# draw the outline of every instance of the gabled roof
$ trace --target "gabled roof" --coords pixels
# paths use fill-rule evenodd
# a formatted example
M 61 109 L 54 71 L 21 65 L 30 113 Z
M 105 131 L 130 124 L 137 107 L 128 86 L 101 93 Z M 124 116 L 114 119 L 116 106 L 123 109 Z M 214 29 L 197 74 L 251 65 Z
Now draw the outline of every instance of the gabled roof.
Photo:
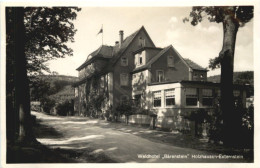
M 196 63 L 189 59 L 188 58 L 184 58 L 184 60 L 188 65 L 191 69 L 196 70 L 207 71 L 207 69 L 202 67 Z
M 202 68 L 202 67 L 192 61 L 188 59 L 185 60 L 178 52 L 174 47 L 172 47 L 173 49 L 179 57 L 184 63 L 186 66 L 194 70 L 208 71 L 207 70 L 206 68 Z M 197 66 L 194 65 L 196 64 Z
M 144 65 L 140 67 L 135 68 L 132 72 L 134 73 L 148 68 L 155 62 L 165 53 L 170 49 L 172 48 L 183 62 L 184 62 L 185 65 L 194 70 L 197 70 L 206 71 L 208 70 L 195 63 L 189 59 L 184 59 L 176 50 L 171 44 L 170 46 L 168 46 L 164 48 L 156 55 Z
M 113 64 L 117 62 L 117 61 L 120 57 L 127 49 L 130 45 L 141 30 L 143 30 L 146 35 L 151 42 L 154 47 L 155 47 L 155 46 L 149 35 L 145 29 L 143 25 L 141 28 L 132 34 L 125 38 L 122 44 L 120 45 L 122 46 L 115 46 L 114 48 L 112 62 Z
M 139 29 L 135 32 L 130 35 L 124 39 L 120 47 L 119 44 L 114 46 L 113 55 L 119 54 L 124 52 L 123 51 L 129 46 L 129 45 L 133 40 L 136 35 L 140 30 L 141 28 Z
M 164 48 L 156 55 L 149 60 L 145 65 L 138 67 L 133 70 L 133 72 L 136 72 L 149 68 L 151 65 L 152 64 L 156 61 L 166 52 L 173 46 L 171 45 L 169 46 Z
M 80 70 L 81 69 L 90 63 L 95 59 L 100 58 L 112 58 L 113 54 L 113 48 L 112 46 L 102 45 L 100 47 L 89 55 L 84 63 L 77 68 L 76 70 Z
M 139 53 L 145 50 L 162 50 L 162 48 L 156 47 L 143 47 L 135 51 L 133 51 L 133 54 Z
M 146 35 L 151 42 L 154 47 L 155 47 L 154 43 L 153 42 L 145 29 L 143 25 L 142 27 L 124 39 L 121 45 L 122 46 L 117 45 L 113 46 L 109 46 L 103 45 L 101 46 L 96 50 L 90 54 L 86 61 L 75 70 L 79 70 L 81 69 L 93 61 L 94 59 L 99 58 L 112 58 L 111 61 L 113 64 L 117 62 L 117 61 L 120 57 L 127 49 L 140 31 L 143 30 Z
M 90 54 L 92 57 L 97 56 L 109 58 L 113 57 L 112 56 L 113 50 L 113 46 L 101 45 L 99 48 Z

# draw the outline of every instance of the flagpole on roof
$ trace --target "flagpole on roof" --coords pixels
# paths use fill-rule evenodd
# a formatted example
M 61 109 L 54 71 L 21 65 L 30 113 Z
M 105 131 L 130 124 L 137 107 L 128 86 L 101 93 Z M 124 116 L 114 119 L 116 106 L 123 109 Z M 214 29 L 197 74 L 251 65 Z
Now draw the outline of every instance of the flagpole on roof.
M 103 44 L 103 23 L 102 26 L 100 30 L 97 34 L 98 36 L 101 32 L 102 34 L 102 46 Z

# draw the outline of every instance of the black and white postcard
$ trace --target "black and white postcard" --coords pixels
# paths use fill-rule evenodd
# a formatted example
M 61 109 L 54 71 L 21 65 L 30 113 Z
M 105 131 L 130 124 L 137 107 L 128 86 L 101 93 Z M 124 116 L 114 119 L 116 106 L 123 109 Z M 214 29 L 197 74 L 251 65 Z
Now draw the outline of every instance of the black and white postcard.
M 259 135 L 257 131 L 259 127 L 259 115 L 255 109 L 259 109 L 257 101 L 259 67 L 259 1 L 195 2 L 144 1 L 122 2 L 117 1 L 75 2 L 58 2 L 48 3 L 24 2 L 14 3 L 5 1 L 1 3 L 1 168 L 16 167 L 94 167 L 98 166 L 111 167 L 144 167 L 174 167 L 207 166 L 222 167 L 259 167 Z

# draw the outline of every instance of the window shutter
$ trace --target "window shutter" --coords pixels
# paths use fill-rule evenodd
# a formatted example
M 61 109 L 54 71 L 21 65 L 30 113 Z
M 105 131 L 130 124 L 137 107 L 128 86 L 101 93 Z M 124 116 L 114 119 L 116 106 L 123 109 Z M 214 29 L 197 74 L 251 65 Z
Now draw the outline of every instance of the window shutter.
M 154 93 L 154 99 L 161 99 L 161 91 L 157 91 L 155 92 Z
M 175 90 L 173 89 L 168 89 L 170 90 L 165 90 L 165 96 L 166 98 L 170 98 L 174 97 L 175 93 Z

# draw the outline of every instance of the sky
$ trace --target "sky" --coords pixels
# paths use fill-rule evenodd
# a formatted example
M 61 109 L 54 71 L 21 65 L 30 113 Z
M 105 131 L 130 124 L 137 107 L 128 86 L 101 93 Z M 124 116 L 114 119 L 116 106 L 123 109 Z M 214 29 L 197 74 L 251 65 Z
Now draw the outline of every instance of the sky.
M 158 47 L 165 47 L 171 45 L 179 52 L 182 57 L 191 59 L 192 60 L 203 67 L 208 67 L 209 59 L 214 58 L 218 55 L 222 47 L 223 35 L 222 24 L 211 23 L 205 18 L 203 22 L 196 26 L 192 26 L 189 22 L 183 23 L 183 18 L 188 17 L 191 10 L 191 7 L 84 7 L 78 14 L 77 18 L 74 22 L 74 25 L 77 30 L 74 43 L 68 43 L 68 46 L 72 48 L 74 52 L 72 57 L 69 57 L 53 60 L 48 63 L 51 71 L 55 71 L 62 75 L 78 76 L 78 72 L 76 70 L 86 59 L 88 55 L 102 45 L 102 34 L 97 35 L 103 24 L 103 44 L 110 45 L 114 45 L 119 39 L 119 31 L 124 30 L 124 38 L 136 31 L 142 26 L 144 26 L 157 48 Z M 253 60 L 253 19 L 243 27 L 239 28 L 237 36 L 234 67 L 234 71 L 244 71 L 253 70 L 254 65 Z M 208 76 L 220 74 L 220 69 L 208 72 Z

